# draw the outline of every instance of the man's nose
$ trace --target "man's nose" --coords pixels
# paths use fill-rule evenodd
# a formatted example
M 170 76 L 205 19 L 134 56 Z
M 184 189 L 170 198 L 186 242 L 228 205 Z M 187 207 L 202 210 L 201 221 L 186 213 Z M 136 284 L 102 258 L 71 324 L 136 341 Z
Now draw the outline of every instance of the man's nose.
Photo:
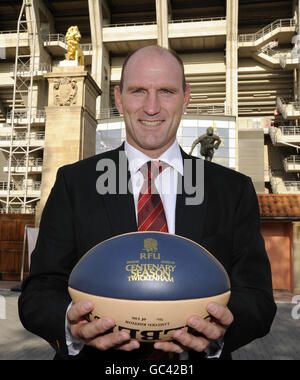
M 148 93 L 147 97 L 145 98 L 144 107 L 144 112 L 148 114 L 149 115 L 154 115 L 160 112 L 160 103 L 158 95 L 155 93 Z

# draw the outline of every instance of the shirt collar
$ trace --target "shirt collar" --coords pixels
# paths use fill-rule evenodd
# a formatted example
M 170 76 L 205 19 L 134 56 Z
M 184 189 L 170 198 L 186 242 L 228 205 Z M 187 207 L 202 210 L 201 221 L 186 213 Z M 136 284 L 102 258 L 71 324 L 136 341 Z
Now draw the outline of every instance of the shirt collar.
M 156 159 L 166 163 L 173 168 L 183 176 L 183 161 L 179 145 L 176 139 L 173 144 L 159 157 Z M 131 145 L 125 139 L 125 153 L 126 153 L 129 165 L 129 169 L 132 173 L 136 173 L 146 162 L 153 159 Z

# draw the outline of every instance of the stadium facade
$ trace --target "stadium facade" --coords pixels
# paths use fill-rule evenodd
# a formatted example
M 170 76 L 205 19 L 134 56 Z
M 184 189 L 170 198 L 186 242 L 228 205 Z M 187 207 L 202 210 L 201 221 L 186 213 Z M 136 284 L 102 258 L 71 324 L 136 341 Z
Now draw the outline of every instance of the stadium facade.
M 113 88 L 119 81 L 122 63 L 128 53 L 139 47 L 156 44 L 176 51 L 183 59 L 187 81 L 191 86 L 191 102 L 178 130 L 178 140 L 185 151 L 189 152 L 194 140 L 211 126 L 223 141 L 214 156 L 214 161 L 250 176 L 258 194 L 273 196 L 286 196 L 293 201 L 290 214 L 285 212 L 286 221 L 295 220 L 289 229 L 298 239 L 294 246 L 300 257 L 300 216 L 294 215 L 300 195 L 300 60 L 300 2 L 295 0 L 62 0 L 0 0 L 0 213 L 34 214 L 41 195 L 45 141 L 46 107 L 48 103 L 48 86 L 47 75 L 65 58 L 67 47 L 65 35 L 69 26 L 77 25 L 82 36 L 81 46 L 85 59 L 85 70 L 89 72 L 103 92 L 96 106 L 97 136 L 95 152 L 100 152 L 119 146 L 125 135 L 124 124 L 114 105 Z M 277 217 L 270 211 L 275 201 L 270 206 L 264 201 L 262 208 L 266 219 Z M 300 285 L 300 273 L 294 274 L 290 268 L 291 277 L 296 276 Z M 198 146 L 193 154 L 201 155 Z

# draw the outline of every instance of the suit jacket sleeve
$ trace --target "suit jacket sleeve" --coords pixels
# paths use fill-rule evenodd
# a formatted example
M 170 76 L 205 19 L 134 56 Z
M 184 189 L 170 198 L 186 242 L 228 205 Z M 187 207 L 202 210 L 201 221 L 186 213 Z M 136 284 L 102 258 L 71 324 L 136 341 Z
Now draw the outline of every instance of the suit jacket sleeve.
M 32 254 L 32 258 L 30 271 L 30 275 L 24 283 L 21 295 L 19 298 L 19 310 L 20 320 L 26 329 L 48 341 L 56 350 L 66 354 L 67 350 L 65 339 L 65 314 L 68 306 L 71 301 L 67 289 L 68 278 L 71 270 L 77 261 L 76 254 L 75 240 L 72 216 L 72 204 L 64 178 L 63 172 L 63 168 L 58 170 L 56 181 L 45 206 L 42 216 L 40 226 L 40 231 L 35 249 Z
M 234 321 L 225 335 L 223 352 L 225 355 L 268 333 L 276 312 L 276 306 L 273 298 L 271 272 L 269 263 L 260 229 L 261 228 L 258 204 L 256 193 L 251 180 L 249 177 L 244 177 L 246 182 L 239 200 L 235 214 L 235 219 L 233 229 L 233 252 L 230 275 L 231 283 L 231 297 L 228 306 L 234 316 Z

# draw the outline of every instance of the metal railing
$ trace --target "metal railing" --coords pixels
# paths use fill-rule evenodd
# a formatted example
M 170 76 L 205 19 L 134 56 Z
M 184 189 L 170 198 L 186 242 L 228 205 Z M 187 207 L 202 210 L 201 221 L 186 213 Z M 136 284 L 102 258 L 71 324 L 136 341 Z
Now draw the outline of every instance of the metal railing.
M 34 132 L 30 133 L 29 137 L 28 137 L 26 132 L 21 132 L 23 133 L 18 133 L 13 135 L 12 137 L 9 133 L 9 135 L 0 135 L 0 141 L 9 141 L 14 140 L 12 141 L 37 140 L 44 140 L 45 138 L 45 132 Z
M 300 182 L 296 181 L 284 181 L 284 184 L 288 192 L 299 193 L 300 193 Z
M 43 166 L 43 159 L 41 158 L 29 158 L 28 161 L 28 167 L 38 167 Z M 25 159 L 22 159 L 13 161 L 12 160 L 11 167 L 15 168 L 22 167 L 26 167 L 27 160 Z
M 43 35 L 42 38 L 44 42 L 61 42 L 66 45 L 67 45 L 66 38 L 66 36 L 62 34 L 49 34 L 47 35 Z M 93 49 L 93 47 L 91 43 L 85 43 L 83 44 L 79 44 L 80 49 L 83 51 L 92 51 Z
M 168 23 L 171 24 L 175 23 L 179 23 L 202 22 L 207 22 L 218 21 L 222 21 L 226 20 L 226 17 L 212 17 L 208 18 L 198 18 L 188 19 L 184 19 L 176 20 L 178 19 L 173 20 L 169 20 Z
M 0 35 L 3 34 L 15 34 L 19 31 L 15 30 L 3 30 L 5 31 L 0 31 Z
M 32 107 L 31 111 L 28 109 L 23 109 L 25 108 L 21 109 L 16 109 L 14 112 L 14 118 L 17 119 L 25 119 L 29 116 L 27 115 L 30 114 L 32 118 L 44 118 L 46 117 L 46 113 L 45 110 L 33 108 Z M 7 112 L 7 119 L 11 119 L 12 115 L 12 110 L 11 110 Z
M 203 104 L 199 105 L 195 104 L 196 105 L 190 105 L 187 107 L 186 114 L 194 114 L 198 115 L 205 114 L 223 114 L 230 115 L 231 111 L 230 107 L 220 104 Z
M 283 135 L 300 135 L 300 127 L 294 126 L 279 126 L 278 128 L 280 129 Z
M 180 23 L 201 22 L 221 21 L 226 20 L 226 17 L 212 17 L 208 18 L 199 18 L 185 19 L 181 19 L 169 20 L 168 22 L 169 24 Z M 123 23 L 109 24 L 103 25 L 103 28 L 124 27 L 140 26 L 155 25 L 157 24 L 157 21 L 149 21 L 145 22 L 141 22 L 127 23 Z
M 65 35 L 56 33 L 58 34 L 48 34 L 42 35 L 42 38 L 44 42 L 61 42 L 66 43 L 66 39 Z
M 278 19 L 273 22 L 255 33 L 251 34 L 243 34 L 239 35 L 238 40 L 240 42 L 254 42 L 264 37 L 275 30 L 279 28 L 286 27 L 292 27 L 296 26 L 296 23 L 294 19 Z
M 97 116 L 97 120 L 108 119 L 112 118 L 121 117 L 121 116 L 116 108 L 110 108 L 101 110 L 100 111 Z
M 0 184 L 0 191 L 7 191 L 9 187 L 11 191 L 22 191 L 26 190 L 25 184 L 22 182 L 11 182 L 9 185 L 9 183 L 5 181 L 1 181 Z M 34 181 L 36 182 L 28 183 L 27 188 L 27 190 L 35 191 L 39 191 L 41 188 L 41 181 Z
M 84 52 L 92 52 L 93 50 L 93 45 L 91 43 L 87 43 L 85 44 L 81 44 L 79 45 L 80 49 Z
M 52 68 L 52 66 L 50 65 L 45 63 L 41 63 L 33 68 L 31 64 L 29 63 L 25 63 L 27 64 L 18 64 L 17 67 L 17 73 L 24 73 L 28 74 L 29 72 L 33 71 L 33 73 L 40 72 L 50 72 Z M 11 68 L 11 69 L 14 74 L 15 70 L 15 65 L 12 65 Z
M 300 164 L 300 155 L 291 155 L 287 157 L 284 160 L 285 162 L 295 164 Z
M 27 208 L 27 206 L 24 210 L 24 208 L 16 207 L 17 208 L 12 207 L 8 207 L 7 210 L 5 208 L 1 208 L 0 210 L 0 214 L 34 214 L 36 213 L 36 209 L 34 208 Z
M 292 116 L 298 116 L 298 115 L 300 111 L 300 102 L 298 101 L 296 101 L 288 102 L 283 99 L 279 97 L 277 97 L 276 104 L 277 107 L 281 113 L 284 119 L 286 119 L 289 114 L 290 118 Z
M 274 193 L 299 193 L 300 191 L 300 181 L 294 180 L 289 179 L 287 173 L 285 173 L 283 169 L 273 169 L 269 168 L 269 176 L 272 189 Z

